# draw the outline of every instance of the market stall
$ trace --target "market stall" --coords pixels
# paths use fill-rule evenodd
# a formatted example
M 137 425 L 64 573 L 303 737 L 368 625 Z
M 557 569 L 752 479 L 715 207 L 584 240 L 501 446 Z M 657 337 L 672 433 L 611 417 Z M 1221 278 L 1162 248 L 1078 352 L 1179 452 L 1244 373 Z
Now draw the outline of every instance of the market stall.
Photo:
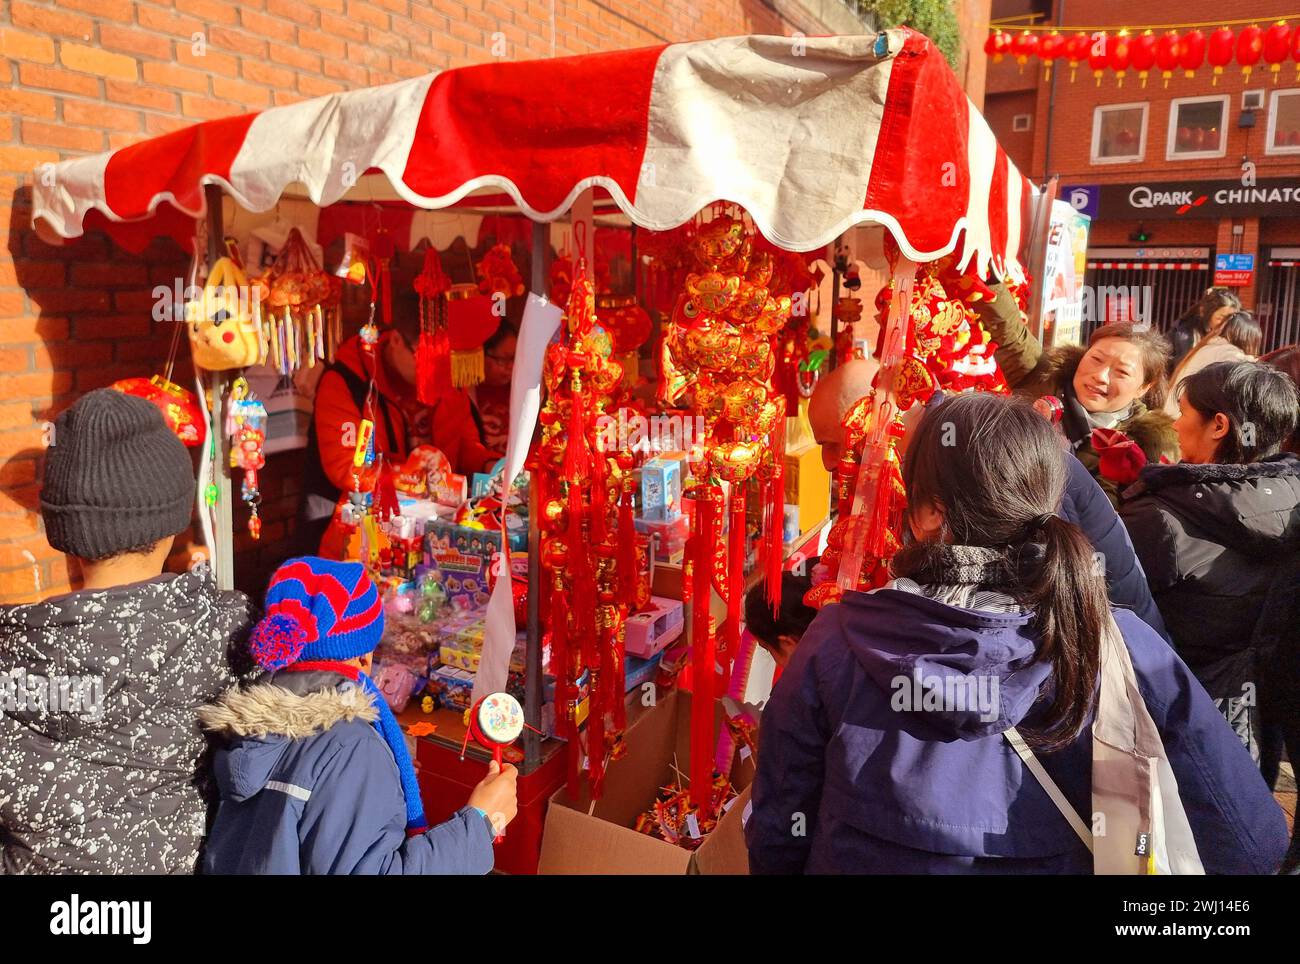
M 36 181 L 33 224 L 44 237 L 70 238 L 101 229 L 127 247 L 161 233 L 193 247 L 200 294 L 186 307 L 208 433 L 197 508 L 208 523 L 217 580 L 232 584 L 235 479 L 255 511 L 258 414 L 240 369 L 269 361 L 283 377 L 328 363 L 354 323 L 369 346 L 390 321 L 394 263 L 428 241 L 414 287 L 421 296 L 419 400 L 472 383 L 483 360 L 472 358 L 492 332 L 491 297 L 517 297 L 527 275 L 510 392 L 509 442 L 498 473 L 464 479 L 431 455 L 413 465 L 375 465 L 365 433 L 356 440 L 356 483 L 337 517 L 349 527 L 348 551 L 370 563 L 390 600 L 389 680 L 411 737 L 440 747 L 443 756 L 415 754 L 442 809 L 482 771 L 463 750 L 471 721 L 460 713 L 491 692 L 514 689 L 524 705 L 523 780 L 535 775 L 536 825 L 504 843 L 529 851 L 516 867 L 535 867 L 543 804 L 553 788 L 645 811 L 636 829 L 693 850 L 737 798 L 732 761 L 752 757 L 745 722 L 720 707 L 743 701 L 753 645 L 742 637 L 741 598 L 762 580 L 774 595 L 786 559 L 826 542 L 831 586 L 857 588 L 887 555 L 894 417 L 927 386 L 994 387 L 990 348 L 965 307 L 991 273 L 1020 285 L 1034 189 L 1009 161 L 928 39 L 902 28 L 867 37 L 742 37 L 552 60 L 469 67 L 198 125 L 106 154 L 64 162 Z M 827 526 L 831 486 L 798 417 L 809 365 L 811 258 L 835 266 L 833 286 L 856 287 L 842 255 L 845 237 L 876 251 L 893 281 L 879 296 L 881 378 L 851 427 L 855 449 L 835 485 L 841 525 Z M 643 684 L 691 690 L 663 711 L 684 716 L 684 754 L 649 790 L 615 785 L 630 750 L 623 736 L 656 710 L 635 698 Z M 319 210 L 315 228 L 343 237 L 339 263 L 326 265 L 306 233 L 273 231 L 265 266 L 227 244 L 230 224 L 292 203 Z M 522 214 L 532 227 L 452 280 L 448 242 Z M 678 447 L 640 448 L 626 439 L 628 419 L 684 418 L 700 430 Z M 625 235 L 633 285 L 616 291 L 599 277 L 600 232 Z M 262 284 L 268 310 L 228 301 Z M 666 780 L 679 791 L 672 801 L 652 799 Z M 830 340 L 830 363 L 853 350 Z M 860 533 L 844 529 L 851 517 L 869 520 Z M 652 322 L 642 306 L 660 297 Z

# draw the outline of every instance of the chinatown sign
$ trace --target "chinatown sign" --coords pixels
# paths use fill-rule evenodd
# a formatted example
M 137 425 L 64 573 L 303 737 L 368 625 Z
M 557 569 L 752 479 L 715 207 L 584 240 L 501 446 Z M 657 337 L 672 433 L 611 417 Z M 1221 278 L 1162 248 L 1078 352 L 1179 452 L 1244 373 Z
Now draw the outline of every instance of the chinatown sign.
M 1091 214 L 1098 220 L 1218 219 L 1228 217 L 1300 216 L 1300 179 L 1266 178 L 1246 186 L 1238 179 L 1093 185 L 1067 185 L 1062 188 L 1060 196 L 1069 200 L 1078 210 Z

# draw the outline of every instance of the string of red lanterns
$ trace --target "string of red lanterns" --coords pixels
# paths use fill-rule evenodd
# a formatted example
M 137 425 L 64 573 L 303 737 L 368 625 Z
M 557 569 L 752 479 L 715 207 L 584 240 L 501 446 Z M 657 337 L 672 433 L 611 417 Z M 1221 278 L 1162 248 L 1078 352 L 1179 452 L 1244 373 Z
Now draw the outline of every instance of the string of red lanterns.
M 1220 26 L 1207 36 L 1199 27 L 1185 30 L 1166 29 L 1157 36 L 1154 28 L 1142 28 L 1066 33 L 1054 29 L 1044 34 L 1042 28 L 1021 29 L 1018 33 L 997 27 L 991 30 L 983 49 L 995 62 L 1010 54 L 1022 67 L 1036 56 L 1044 63 L 1048 80 L 1056 60 L 1068 60 L 1071 83 L 1079 64 L 1086 59 L 1098 86 L 1107 69 L 1115 74 L 1118 86 L 1122 86 L 1128 69 L 1136 70 L 1143 88 L 1153 67 L 1160 71 L 1164 87 L 1178 68 L 1190 79 L 1208 62 L 1214 73 L 1213 85 L 1234 59 L 1248 82 L 1255 66 L 1266 63 L 1275 85 L 1283 64 L 1289 60 L 1296 63 L 1296 81 L 1300 83 L 1300 27 L 1294 28 L 1282 19 L 1265 29 L 1252 23 L 1235 32 L 1230 26 Z

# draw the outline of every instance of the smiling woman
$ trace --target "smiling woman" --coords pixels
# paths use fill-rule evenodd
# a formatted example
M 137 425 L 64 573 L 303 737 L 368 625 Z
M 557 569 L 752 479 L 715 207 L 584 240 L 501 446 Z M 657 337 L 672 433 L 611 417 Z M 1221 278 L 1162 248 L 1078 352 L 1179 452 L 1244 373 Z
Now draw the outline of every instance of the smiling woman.
M 1178 460 L 1178 444 L 1171 417 L 1161 410 L 1167 390 L 1166 372 L 1170 349 L 1163 335 L 1128 323 L 1107 324 L 1094 332 L 1087 346 L 1065 346 L 1046 351 L 1023 322 L 1018 307 L 1004 285 L 994 285 L 995 299 L 976 306 L 984 325 L 997 345 L 996 358 L 1010 386 L 1017 392 L 1035 398 L 1046 394 L 1059 399 L 1063 412 L 1061 426 L 1076 456 L 1092 473 L 1114 504 L 1124 482 L 1103 474 L 1100 454 L 1092 443 L 1095 429 L 1117 432 L 1136 445 L 1148 463 Z

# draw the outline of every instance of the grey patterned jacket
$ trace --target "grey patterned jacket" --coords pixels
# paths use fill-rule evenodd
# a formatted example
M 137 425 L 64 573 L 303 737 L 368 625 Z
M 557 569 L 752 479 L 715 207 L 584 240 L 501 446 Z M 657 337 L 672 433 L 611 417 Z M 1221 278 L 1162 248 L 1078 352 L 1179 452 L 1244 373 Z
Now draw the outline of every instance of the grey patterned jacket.
M 253 622 L 252 606 L 242 593 L 218 592 L 208 579 L 190 573 L 165 575 L 133 585 L 61 595 L 35 604 L 0 607 L 0 873 L 187 874 L 195 869 L 206 827 L 207 744 L 197 724 L 196 708 L 217 698 L 238 676 L 231 663 Z

